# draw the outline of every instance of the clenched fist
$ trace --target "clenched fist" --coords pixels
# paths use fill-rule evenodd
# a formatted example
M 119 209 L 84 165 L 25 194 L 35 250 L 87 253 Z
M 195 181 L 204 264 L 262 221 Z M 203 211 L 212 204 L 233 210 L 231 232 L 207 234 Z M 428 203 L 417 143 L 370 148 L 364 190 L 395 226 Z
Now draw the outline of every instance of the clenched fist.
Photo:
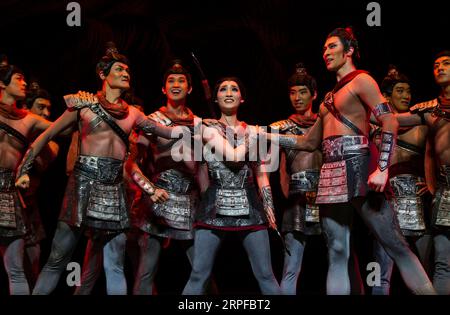
M 21 176 L 21 177 L 16 180 L 15 185 L 15 186 L 20 188 L 25 189 L 29 188 L 30 184 L 30 179 L 28 175 L 26 174 L 25 174 Z
M 150 197 L 153 203 L 162 203 L 168 200 L 169 196 L 169 194 L 164 189 L 156 188 L 154 194 Z

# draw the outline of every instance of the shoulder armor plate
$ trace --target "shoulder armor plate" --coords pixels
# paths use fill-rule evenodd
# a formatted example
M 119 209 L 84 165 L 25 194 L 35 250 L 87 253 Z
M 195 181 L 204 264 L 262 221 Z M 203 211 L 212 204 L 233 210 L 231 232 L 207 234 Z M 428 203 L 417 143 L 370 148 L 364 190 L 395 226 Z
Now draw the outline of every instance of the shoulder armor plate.
M 438 99 L 433 99 L 433 100 L 425 102 L 419 103 L 411 107 L 410 110 L 411 113 L 426 112 L 432 111 L 434 108 L 438 106 Z

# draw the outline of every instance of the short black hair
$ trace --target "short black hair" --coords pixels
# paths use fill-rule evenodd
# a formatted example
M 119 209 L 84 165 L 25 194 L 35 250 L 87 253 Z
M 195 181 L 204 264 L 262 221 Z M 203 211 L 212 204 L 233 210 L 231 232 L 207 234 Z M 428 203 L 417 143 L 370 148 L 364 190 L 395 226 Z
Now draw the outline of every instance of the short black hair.
M 214 91 L 213 98 L 215 102 L 217 99 L 217 94 L 220 86 L 223 82 L 228 81 L 233 81 L 237 83 L 239 87 L 240 92 L 243 100 L 247 100 L 246 99 L 247 96 L 245 87 L 243 83 L 238 77 L 232 76 L 225 76 L 227 77 L 223 77 L 218 80 L 217 81 L 214 88 Z
M 438 60 L 437 59 L 445 56 L 450 57 L 450 50 L 443 50 L 445 51 L 440 51 L 440 52 L 436 54 L 433 60 L 434 61 Z
M 10 84 L 12 76 L 17 73 L 23 75 L 24 75 L 23 71 L 16 66 L 15 65 L 11 65 L 8 63 L 8 59 L 6 55 L 2 54 L 1 56 L 0 54 L 0 81 L 1 81 L 7 86 Z
M 288 87 L 289 89 L 294 86 L 306 86 L 309 90 L 312 96 L 313 95 L 317 92 L 317 83 L 315 79 L 315 78 L 308 74 L 306 69 L 302 63 L 297 63 L 295 73 L 289 77 L 288 82 Z
M 342 43 L 344 47 L 344 52 L 348 52 L 351 47 L 354 49 L 353 55 L 352 56 L 355 61 L 360 61 L 359 45 L 357 40 L 351 27 L 346 27 L 348 28 L 337 28 L 328 34 L 327 38 L 329 38 L 335 36 L 339 38 Z
M 51 99 L 50 94 L 45 90 L 40 88 L 39 84 L 36 82 L 31 82 L 29 90 L 28 88 L 27 94 L 25 100 L 25 104 L 28 109 L 31 109 L 34 103 L 37 98 L 41 98 L 49 100 Z
M 106 77 L 108 75 L 111 69 L 112 65 L 116 62 L 120 62 L 125 64 L 129 66 L 129 61 L 127 57 L 119 53 L 114 43 L 112 42 L 107 42 L 106 47 L 106 52 L 104 56 L 99 60 L 96 66 L 96 71 L 98 75 L 102 72 Z
M 182 61 L 180 59 L 176 59 L 172 61 L 172 65 L 167 70 L 164 74 L 163 81 L 163 86 L 165 86 L 167 78 L 172 74 L 180 74 L 185 75 L 189 87 L 193 86 L 192 85 L 192 79 L 190 74 L 188 70 L 182 65 Z
M 410 85 L 410 81 L 408 77 L 405 75 L 401 73 L 399 73 L 396 67 L 392 65 L 390 65 L 387 76 L 382 80 L 380 87 L 381 92 L 389 96 L 391 96 L 394 88 L 396 84 L 401 83 L 406 83 Z

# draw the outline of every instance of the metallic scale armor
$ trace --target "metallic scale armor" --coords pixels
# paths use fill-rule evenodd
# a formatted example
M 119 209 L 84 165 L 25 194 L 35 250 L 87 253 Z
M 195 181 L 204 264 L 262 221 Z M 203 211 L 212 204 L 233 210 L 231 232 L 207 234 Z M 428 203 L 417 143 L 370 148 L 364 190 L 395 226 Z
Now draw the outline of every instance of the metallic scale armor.
M 28 232 L 27 225 L 28 225 L 26 213 L 19 195 L 19 192 L 15 186 L 15 171 L 10 169 L 0 168 L 0 237 L 22 237 Z
M 319 213 L 319 207 L 314 203 L 316 195 L 319 179 L 320 169 L 307 169 L 302 171 L 290 174 L 288 205 L 283 214 L 282 228 L 282 232 L 299 231 L 307 235 L 317 235 L 321 233 Z M 291 119 L 288 119 L 271 124 L 271 128 L 279 129 L 280 134 L 305 135 L 310 126 L 303 127 Z M 295 158 L 299 151 L 285 148 L 286 158 L 286 162 L 289 166 L 294 162 Z
M 396 140 L 396 149 L 406 151 L 412 154 L 408 161 L 400 162 L 391 165 L 389 172 L 389 184 L 391 189 L 387 191 L 388 200 L 392 207 L 396 212 L 398 221 L 404 236 L 419 236 L 425 233 L 426 227 L 424 208 L 424 202 L 422 195 L 426 190 L 426 184 L 423 175 L 423 161 L 424 149 L 400 139 Z M 375 141 L 379 144 L 381 134 L 380 127 L 375 130 Z
M 390 178 L 389 181 L 394 197 L 390 201 L 397 214 L 398 221 L 404 235 L 409 235 L 408 231 L 420 231 L 425 232 L 424 208 L 423 201 L 419 194 L 420 187 L 417 183 L 424 183 L 424 178 L 409 174 L 402 174 Z
M 152 182 L 159 188 L 166 190 L 169 195 L 168 200 L 162 203 L 152 203 L 152 209 L 146 218 L 140 223 L 140 229 L 148 233 L 163 237 L 170 237 L 175 239 L 184 240 L 193 239 L 193 233 L 192 229 L 193 221 L 193 217 L 198 200 L 198 196 L 193 179 L 192 175 L 186 175 L 179 171 L 174 169 L 169 169 L 154 176 Z M 143 195 L 143 205 L 149 204 L 149 195 Z
M 162 237 L 172 238 L 179 240 L 191 240 L 194 238 L 193 231 L 193 222 L 195 210 L 198 204 L 198 194 L 197 187 L 194 181 L 194 176 L 172 168 L 160 171 L 153 176 L 152 181 L 156 187 L 166 190 L 169 196 L 168 200 L 162 203 L 152 203 L 148 194 L 144 194 L 141 205 L 146 208 L 150 203 L 152 208 L 151 211 L 144 211 L 144 216 L 139 225 L 140 229 L 148 233 Z M 172 127 L 177 125 L 166 114 L 159 110 L 149 115 L 149 118 L 163 125 Z M 172 146 L 177 141 L 172 141 L 162 147 L 158 146 L 160 151 L 164 151 L 171 150 Z
M 347 203 L 354 197 L 367 195 L 368 189 L 367 180 L 368 176 L 369 156 L 369 140 L 364 136 L 358 136 L 347 135 L 343 136 L 334 136 L 324 139 L 322 144 L 324 161 L 321 171 L 316 202 L 318 204 Z
M 435 194 L 433 202 L 432 225 L 438 228 L 448 228 L 450 225 L 450 165 L 441 165 L 438 178 L 438 188 Z M 410 112 L 418 114 L 424 121 L 424 114 L 428 112 L 439 120 L 443 119 L 450 122 L 450 113 L 446 105 L 441 104 L 441 98 L 437 98 L 432 100 L 414 105 L 410 108 Z
M 204 157 L 207 162 L 210 179 L 211 183 L 203 197 L 195 220 L 201 225 L 206 225 L 220 229 L 233 228 L 244 229 L 247 227 L 266 224 L 267 221 L 262 202 L 256 189 L 252 166 L 258 162 L 244 162 L 232 163 L 218 160 L 210 147 L 206 146 L 204 153 Z M 225 137 L 224 132 L 220 123 L 214 120 L 209 120 L 209 126 L 218 129 L 221 134 Z M 236 140 L 236 145 L 241 145 L 245 140 L 242 138 Z
M 433 224 L 438 227 L 444 227 L 448 229 L 450 226 L 450 165 L 441 165 L 438 180 L 438 188 L 436 192 L 435 197 L 433 201 Z
M 79 227 L 84 226 L 111 232 L 118 232 L 129 228 L 129 217 L 126 199 L 126 194 L 123 181 L 123 162 L 113 158 L 79 155 L 74 167 L 74 171 L 69 178 L 59 220 L 63 221 L 70 225 Z

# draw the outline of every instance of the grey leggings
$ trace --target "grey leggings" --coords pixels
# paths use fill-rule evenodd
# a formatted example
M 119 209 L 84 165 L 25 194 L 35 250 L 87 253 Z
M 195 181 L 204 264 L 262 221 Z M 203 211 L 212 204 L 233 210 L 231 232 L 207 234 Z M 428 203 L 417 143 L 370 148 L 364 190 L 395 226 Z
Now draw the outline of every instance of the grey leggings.
M 8 276 L 9 282 L 9 289 L 11 295 L 29 295 L 30 293 L 28 282 L 25 275 L 23 263 L 24 261 L 24 245 L 25 243 L 23 239 L 17 239 L 5 245 L 3 244 L 0 245 L 0 254 L 2 255 L 5 269 Z
M 183 291 L 183 295 L 194 295 L 205 294 L 207 282 L 210 278 L 215 258 L 220 245 L 226 234 L 231 232 L 205 229 L 200 229 L 195 231 L 195 240 L 194 244 L 195 252 L 194 260 L 191 275 Z M 260 230 L 258 231 L 244 231 L 240 232 L 243 239 L 243 245 L 248 255 L 252 268 L 254 274 L 258 282 L 262 294 L 280 294 L 281 292 L 279 285 L 273 273 L 271 259 L 269 240 L 267 230 Z
M 76 245 L 82 233 L 81 229 L 77 228 L 72 228 L 64 222 L 59 221 L 52 244 L 51 252 L 48 261 L 41 271 L 33 292 L 34 295 L 43 295 L 50 294 L 56 287 L 60 277 L 70 260 Z M 116 236 L 105 244 L 105 241 L 93 242 L 88 242 L 88 251 L 93 251 L 92 258 L 92 262 L 96 262 L 101 255 L 101 249 L 105 248 L 104 266 L 107 282 L 107 290 L 108 294 L 126 294 L 126 281 L 123 268 L 125 236 L 123 233 Z
M 162 246 L 163 239 L 158 237 L 153 236 L 147 233 L 142 233 L 138 242 L 140 249 L 140 257 L 134 284 L 133 291 L 133 295 L 150 295 L 154 294 L 154 279 L 157 269 Z M 184 241 L 180 241 L 185 249 L 186 255 L 191 265 L 194 257 L 194 248 L 192 240 L 188 240 Z
M 433 236 L 434 248 L 435 255 L 434 258 L 434 267 L 435 265 L 433 280 L 433 284 L 438 294 L 443 295 L 450 295 L 450 241 L 448 232 L 447 230 L 447 234 L 443 233 L 439 233 Z
M 124 267 L 126 236 L 124 232 L 116 236 L 106 243 L 100 242 L 94 242 L 90 239 L 87 245 L 84 259 L 80 286 L 76 288 L 74 295 L 90 295 L 103 267 L 105 271 L 106 281 L 106 290 L 108 295 L 127 295 L 127 285 L 124 273 Z
M 329 265 L 327 279 L 327 294 L 350 294 L 350 284 L 348 272 L 348 262 L 350 250 L 350 233 L 353 213 L 355 209 L 359 214 L 381 244 L 386 250 L 389 256 L 395 261 L 408 288 L 415 294 L 436 294 L 427 275 L 419 261 L 409 248 L 402 235 L 393 211 L 389 205 L 385 205 L 386 201 L 383 194 L 371 193 L 367 198 L 354 198 L 351 203 L 344 204 L 328 205 L 321 208 L 322 222 L 323 230 L 327 241 Z
M 306 237 L 303 233 L 294 231 L 286 233 L 284 238 L 287 247 L 292 255 L 285 253 L 284 258 L 283 276 L 280 285 L 281 290 L 282 294 L 287 295 L 295 295 L 297 290 L 297 283 L 299 275 L 301 271 L 303 256 L 306 243 Z
M 380 286 L 374 286 L 372 289 L 372 295 L 390 295 L 390 282 L 394 265 L 394 262 L 389 256 L 381 244 L 376 240 L 374 239 L 373 250 L 375 261 L 379 263 L 380 267 Z M 413 241 L 416 248 L 421 262 L 425 270 L 428 270 L 428 260 L 431 252 L 432 244 L 432 236 L 428 234 L 425 234 L 419 237 L 408 237 Z
M 297 295 L 297 283 L 301 271 L 304 251 L 308 237 L 302 233 L 297 231 L 293 231 L 285 234 L 285 243 L 291 254 L 290 256 L 286 251 L 284 258 L 284 263 L 282 279 L 280 284 L 282 295 Z M 351 250 L 349 264 L 349 273 L 351 288 L 351 293 L 355 295 L 364 295 L 364 285 L 361 278 L 358 263 L 358 259 L 354 250 Z
M 36 244 L 25 246 L 24 253 L 24 265 L 25 273 L 29 282 L 30 287 L 33 288 L 36 282 L 40 272 L 40 256 L 41 252 L 40 245 L 41 244 L 37 243 Z

